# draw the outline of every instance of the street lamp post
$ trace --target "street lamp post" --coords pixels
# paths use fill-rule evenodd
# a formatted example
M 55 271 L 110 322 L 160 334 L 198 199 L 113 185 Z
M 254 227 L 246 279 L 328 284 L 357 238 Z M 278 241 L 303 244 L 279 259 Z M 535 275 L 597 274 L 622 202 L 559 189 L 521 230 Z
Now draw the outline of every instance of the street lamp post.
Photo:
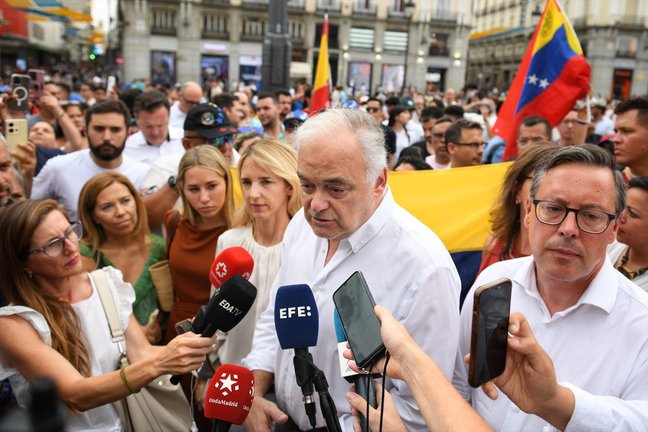
M 406 89 L 407 81 L 408 57 L 409 51 L 410 35 L 410 31 L 413 12 L 415 8 L 415 3 L 411 0 L 406 0 L 404 7 L 404 11 L 406 15 L 407 19 L 407 36 L 406 41 L 404 69 L 403 79 L 402 86 L 400 92 L 400 97 L 402 98 Z

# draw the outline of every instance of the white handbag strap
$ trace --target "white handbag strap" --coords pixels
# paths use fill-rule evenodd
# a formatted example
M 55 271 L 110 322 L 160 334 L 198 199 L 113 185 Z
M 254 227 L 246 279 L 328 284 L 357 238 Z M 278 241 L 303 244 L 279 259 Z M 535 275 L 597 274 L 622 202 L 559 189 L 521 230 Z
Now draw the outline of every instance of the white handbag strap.
M 94 282 L 104 310 L 110 328 L 112 339 L 118 346 L 121 355 L 125 355 L 125 350 L 124 343 L 125 339 L 118 315 L 116 305 L 112 291 L 109 285 L 109 282 L 103 269 L 98 269 L 91 272 L 90 275 Z

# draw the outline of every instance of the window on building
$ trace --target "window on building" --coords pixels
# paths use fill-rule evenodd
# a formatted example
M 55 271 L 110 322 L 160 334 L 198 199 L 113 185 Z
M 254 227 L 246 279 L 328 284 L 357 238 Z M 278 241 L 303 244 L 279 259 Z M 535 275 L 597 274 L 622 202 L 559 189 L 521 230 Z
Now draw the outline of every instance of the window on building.
M 339 39 L 338 34 L 339 26 L 337 25 L 329 24 L 329 29 L 328 44 L 329 48 L 335 49 L 339 48 Z M 322 24 L 316 24 L 316 31 L 314 43 L 314 46 L 319 47 L 320 45 L 322 30 Z
M 400 31 L 385 31 L 383 43 L 383 47 L 385 51 L 405 52 L 407 47 L 408 37 L 408 33 Z
M 288 24 L 288 32 L 290 36 L 293 41 L 301 41 L 303 40 L 304 32 L 304 24 L 301 22 L 293 21 L 289 21 Z
M 430 35 L 430 43 L 428 51 L 428 56 L 449 56 L 448 41 L 449 35 L 447 34 L 431 32 Z
M 265 36 L 266 32 L 266 22 L 257 17 L 249 17 L 244 20 L 243 27 L 243 35 L 250 38 L 261 39 Z
M 349 45 L 351 49 L 368 50 L 373 50 L 374 46 L 374 39 L 375 33 L 374 29 L 364 28 L 354 28 L 352 27 L 350 31 Z
M 208 14 L 203 16 L 203 35 L 227 35 L 229 29 L 228 26 L 228 17 L 224 15 Z
M 620 58 L 636 58 L 637 48 L 638 41 L 636 37 L 626 36 L 619 36 L 617 40 L 617 45 L 616 56 Z
M 152 33 L 161 34 L 175 34 L 176 28 L 176 11 L 172 10 L 162 9 L 153 9 L 151 12 L 151 29 Z

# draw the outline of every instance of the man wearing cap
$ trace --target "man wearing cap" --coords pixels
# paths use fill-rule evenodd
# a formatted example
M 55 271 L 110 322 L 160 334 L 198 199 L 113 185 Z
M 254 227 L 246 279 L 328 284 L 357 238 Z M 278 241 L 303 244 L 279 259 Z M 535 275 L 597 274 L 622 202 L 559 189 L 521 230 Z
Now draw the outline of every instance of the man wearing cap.
M 179 194 L 176 188 L 176 179 L 179 165 L 185 150 L 204 144 L 216 145 L 231 165 L 235 167 L 240 157 L 233 147 L 233 140 L 236 130 L 222 110 L 213 103 L 205 103 L 197 106 L 188 112 L 184 124 L 184 137 L 182 138 L 183 152 L 161 157 L 152 163 L 151 168 L 144 180 L 141 189 L 144 194 L 144 201 L 148 212 L 149 224 L 153 229 L 160 226 L 167 211 L 173 207 L 179 199 Z
M 140 131 L 127 138 L 125 146 L 124 154 L 136 160 L 149 164 L 163 156 L 174 154 L 181 154 L 185 151 L 182 146 L 182 130 L 169 125 L 170 105 L 166 96 L 158 91 L 146 91 L 136 97 L 133 112 Z

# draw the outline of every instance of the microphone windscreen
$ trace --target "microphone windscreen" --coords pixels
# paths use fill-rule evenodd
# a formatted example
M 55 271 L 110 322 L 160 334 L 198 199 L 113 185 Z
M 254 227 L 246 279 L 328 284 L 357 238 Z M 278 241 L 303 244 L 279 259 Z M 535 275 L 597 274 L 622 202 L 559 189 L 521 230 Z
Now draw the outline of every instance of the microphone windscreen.
M 244 422 L 250 410 L 254 396 L 254 378 L 252 372 L 248 369 L 239 365 L 224 364 L 217 369 L 210 381 L 208 386 L 204 403 L 204 414 L 206 418 L 215 419 L 231 423 L 231 424 L 240 425 Z
M 223 283 L 218 293 L 214 294 L 208 304 L 205 312 L 204 327 L 194 329 L 203 336 L 210 337 L 218 330 L 225 332 L 229 331 L 241 321 L 253 305 L 257 294 L 257 290 L 251 283 L 241 276 L 236 274 Z
M 334 308 L 334 324 L 337 341 L 338 343 L 347 341 L 346 335 L 343 328 L 337 309 Z
M 222 251 L 214 260 L 211 267 L 209 275 L 210 281 L 217 290 L 227 280 L 234 275 L 239 275 L 248 280 L 254 268 L 254 260 L 247 250 L 241 247 L 230 247 Z
M 319 325 L 318 309 L 312 291 L 308 285 L 303 284 L 280 287 L 276 295 L 275 308 L 275 324 L 278 338 L 282 349 L 288 349 L 305 348 L 317 345 Z

